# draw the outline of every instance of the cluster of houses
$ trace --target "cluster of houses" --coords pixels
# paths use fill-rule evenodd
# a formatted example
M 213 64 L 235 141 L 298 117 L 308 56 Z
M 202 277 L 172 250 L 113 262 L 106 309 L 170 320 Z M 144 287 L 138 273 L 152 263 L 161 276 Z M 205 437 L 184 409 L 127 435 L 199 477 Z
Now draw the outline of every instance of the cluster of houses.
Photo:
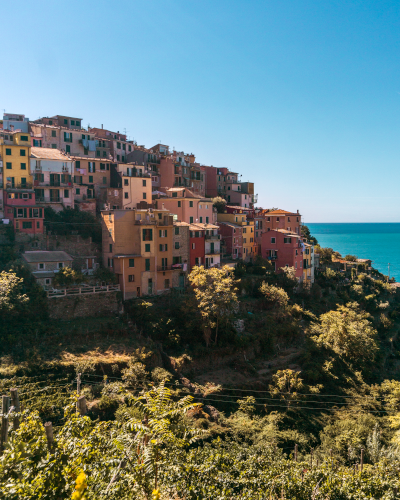
M 100 128 L 83 127 L 81 118 L 58 115 L 31 121 L 23 115 L 5 113 L 0 124 L 0 219 L 17 233 L 33 238 L 45 234 L 44 207 L 50 207 L 57 211 L 77 207 L 101 218 L 103 230 L 102 243 L 103 265 L 115 273 L 125 298 L 158 293 L 187 284 L 187 275 L 194 266 L 212 267 L 242 259 L 252 263 L 258 255 L 269 260 L 277 271 L 292 266 L 299 281 L 313 282 L 317 260 L 312 243 L 301 235 L 301 216 L 298 210 L 294 212 L 256 207 L 257 199 L 252 182 L 241 182 L 241 175 L 228 169 L 199 164 L 193 154 L 172 150 L 166 145 L 158 144 L 151 148 L 140 146 L 123 134 Z M 51 284 L 52 261 L 60 269 L 68 259 L 51 256 L 51 251 L 26 257 L 35 276 L 46 268 L 45 258 L 50 259 L 45 284 Z M 217 209 L 212 200 L 220 195 L 227 204 Z

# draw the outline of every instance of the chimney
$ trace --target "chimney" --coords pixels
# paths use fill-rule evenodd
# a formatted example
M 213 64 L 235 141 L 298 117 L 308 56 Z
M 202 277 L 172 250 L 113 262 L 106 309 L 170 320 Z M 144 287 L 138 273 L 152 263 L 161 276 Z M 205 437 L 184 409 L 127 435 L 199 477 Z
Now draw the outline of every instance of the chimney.
M 101 129 L 103 129 L 103 124 L 101 124 Z
M 297 214 L 299 214 L 299 209 L 297 209 Z
M 162 204 L 162 208 L 164 211 L 165 207 L 165 205 L 163 202 Z

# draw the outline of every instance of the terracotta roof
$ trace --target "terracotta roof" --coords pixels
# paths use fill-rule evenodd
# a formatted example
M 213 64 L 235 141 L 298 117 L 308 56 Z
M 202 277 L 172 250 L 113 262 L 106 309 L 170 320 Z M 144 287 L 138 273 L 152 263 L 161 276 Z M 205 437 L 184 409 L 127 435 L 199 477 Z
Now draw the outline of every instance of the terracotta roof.
M 237 206 L 233 205 L 234 206 L 230 205 L 226 205 L 226 208 L 230 208 L 240 210 L 250 211 L 254 211 L 254 209 L 253 208 Z
M 221 224 L 226 225 L 232 227 L 236 229 L 236 228 L 241 229 L 243 227 L 248 227 L 246 226 L 242 226 L 231 222 L 223 221 L 218 221 L 218 224 L 221 225 Z
M 267 215 L 289 215 L 300 216 L 300 214 L 298 213 L 291 212 L 279 209 L 267 212 L 264 212 L 269 214 Z
M 31 156 L 35 158 L 48 159 L 53 160 L 72 161 L 71 158 L 64 154 L 59 150 L 57 149 L 37 147 L 31 147 Z
M 189 225 L 192 229 L 192 226 L 196 227 L 199 229 L 203 230 L 214 229 L 218 229 L 218 226 L 212 224 L 202 223 L 193 223 Z
M 49 262 L 60 262 L 71 261 L 74 259 L 70 255 L 63 251 L 28 251 L 21 255 L 28 263 Z
M 177 226 L 190 226 L 190 224 L 182 221 L 174 221 L 173 224 Z

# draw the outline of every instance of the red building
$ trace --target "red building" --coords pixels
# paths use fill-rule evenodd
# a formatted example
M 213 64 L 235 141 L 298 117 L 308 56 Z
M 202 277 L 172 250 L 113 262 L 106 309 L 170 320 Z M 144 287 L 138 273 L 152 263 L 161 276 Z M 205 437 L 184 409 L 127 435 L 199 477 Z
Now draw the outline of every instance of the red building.
M 43 227 L 44 211 L 43 207 L 36 205 L 34 189 L 29 188 L 7 188 L 4 192 L 4 218 L 10 220 L 14 227 L 15 231 L 32 235 L 43 234 Z
M 219 231 L 221 236 L 221 255 L 230 255 L 232 259 L 243 259 L 243 243 L 242 226 L 234 223 L 228 222 L 217 222 L 219 227 Z
M 206 231 L 201 229 L 195 225 L 189 225 L 189 242 L 190 264 L 190 270 L 195 266 L 205 265 L 205 236 Z
M 295 233 L 280 229 L 264 232 L 261 237 L 261 253 L 262 257 L 268 259 L 274 265 L 275 271 L 280 272 L 280 268 L 287 267 L 294 267 L 296 272 L 296 277 L 301 281 L 303 274 L 303 247 L 301 237 Z
M 261 238 L 263 233 L 273 230 L 281 229 L 292 232 L 297 234 L 301 234 L 301 216 L 298 211 L 295 213 L 279 209 L 275 210 L 264 209 L 255 211 L 254 219 L 255 221 L 255 241 L 261 246 Z

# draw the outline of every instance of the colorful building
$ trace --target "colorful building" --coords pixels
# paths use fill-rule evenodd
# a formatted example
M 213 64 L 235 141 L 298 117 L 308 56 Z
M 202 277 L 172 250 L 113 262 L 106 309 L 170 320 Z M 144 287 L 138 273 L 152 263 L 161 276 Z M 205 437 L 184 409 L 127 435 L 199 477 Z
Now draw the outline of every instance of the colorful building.
M 295 233 L 280 229 L 275 230 L 271 230 L 262 234 L 261 241 L 261 256 L 271 262 L 276 272 L 283 272 L 281 269 L 285 267 L 292 267 L 295 269 L 296 277 L 301 282 L 303 278 L 303 243 L 301 237 Z
M 250 214 L 247 214 L 247 210 L 240 207 L 232 207 L 231 213 L 222 213 L 217 214 L 218 223 L 229 223 L 241 226 L 242 230 L 242 249 L 241 253 L 244 260 L 251 261 L 258 255 L 258 246 L 255 240 L 255 229 L 254 219 L 252 219 Z
M 16 187 L 7 187 L 4 191 L 4 218 L 12 224 L 16 233 L 24 233 L 32 236 L 44 234 L 44 226 L 43 222 L 44 218 L 44 208 L 36 203 L 34 190 L 32 188 Z
M 234 223 L 226 222 L 218 222 L 219 230 L 221 241 L 221 253 L 223 257 L 228 257 L 234 259 L 243 259 L 243 243 L 242 226 Z
M 220 264 L 220 236 L 218 233 L 218 226 L 210 224 L 205 224 L 198 223 L 194 224 L 190 224 L 190 242 L 189 240 L 190 248 L 190 270 L 195 266 L 204 266 L 205 268 L 218 267 Z
M 119 132 L 113 132 L 102 127 L 100 128 L 89 128 L 89 132 L 95 134 L 96 144 L 96 157 L 105 157 L 110 154 L 112 160 L 117 163 L 123 163 L 128 162 L 127 155 L 134 150 L 134 146 L 133 141 L 128 141 L 126 134 L 122 134 Z
M 5 188 L 32 188 L 33 180 L 30 170 L 31 138 L 29 134 L 20 132 L 12 132 L 4 130 L 0 132 L 0 158 L 3 164 L 3 181 Z
M 314 246 L 310 243 L 303 239 L 303 280 L 306 282 L 311 284 L 314 283 L 314 256 L 313 258 L 314 250 Z
M 48 206 L 57 211 L 67 208 L 74 208 L 73 176 L 74 170 L 74 163 L 71 158 L 56 149 L 31 147 L 30 170 L 33 180 L 36 203 L 42 205 Z
M 63 251 L 28 251 L 22 254 L 22 258 L 27 266 L 29 268 L 38 284 L 42 285 L 44 287 L 51 286 L 56 273 L 61 269 L 65 267 L 72 267 L 73 258 L 67 253 Z
M 195 223 L 206 224 L 211 224 L 213 220 L 214 209 L 213 208 L 212 200 L 208 198 L 203 198 L 186 188 L 180 187 L 166 189 L 166 197 L 160 197 L 157 201 L 157 207 L 163 206 L 172 213 L 176 215 L 177 220 L 191 224 Z
M 171 289 L 174 281 L 173 272 L 181 272 L 182 267 L 173 265 L 173 241 L 174 234 L 173 215 L 167 210 L 155 210 L 134 209 L 130 210 L 120 210 L 102 211 L 103 239 L 103 264 L 116 274 L 123 293 L 124 300 L 134 297 L 157 294 Z

